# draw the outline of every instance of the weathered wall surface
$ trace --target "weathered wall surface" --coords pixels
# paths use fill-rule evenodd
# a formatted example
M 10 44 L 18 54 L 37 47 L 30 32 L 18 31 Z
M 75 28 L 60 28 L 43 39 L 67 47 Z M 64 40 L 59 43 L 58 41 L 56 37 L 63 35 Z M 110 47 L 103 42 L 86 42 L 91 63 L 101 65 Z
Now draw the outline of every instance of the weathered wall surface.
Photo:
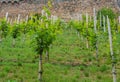
M 104 7 L 108 7 L 111 8 L 116 12 L 120 11 L 119 10 L 117 4 L 114 0 L 77 0 L 77 1 L 62 3 L 60 3 L 60 6 L 59 4 L 57 9 L 53 9 L 57 11 L 55 13 L 60 15 L 58 16 L 63 16 L 61 17 L 66 18 L 68 17 L 69 19 L 71 15 L 74 16 L 76 14 L 82 13 L 85 14 L 86 12 L 90 14 L 91 16 L 93 13 L 93 9 L 95 6 L 96 10 L 102 9 L 100 8 Z M 64 13 L 59 13 L 62 12 Z
M 120 8 L 120 0 L 117 0 L 118 5 Z
M 119 10 L 119 8 L 117 4 L 119 4 L 120 5 L 120 0 L 117 1 L 117 2 L 114 0 L 72 0 L 66 1 L 64 0 L 64 2 L 54 3 L 52 4 L 54 5 L 52 9 L 51 8 L 52 14 L 53 14 L 61 17 L 65 19 L 69 19 L 70 17 L 76 15 L 74 14 L 78 14 L 83 13 L 83 14 L 87 12 L 88 13 L 91 15 L 92 15 L 94 6 L 96 9 L 97 10 L 98 10 L 103 7 L 107 7 L 111 8 L 116 12 L 120 11 Z M 15 18 L 13 17 L 17 16 L 17 14 L 21 14 L 23 17 L 27 15 L 28 14 L 35 13 L 33 12 L 38 12 L 40 13 L 43 6 L 43 4 L 30 4 L 23 2 L 25 3 L 14 4 L 8 3 L 10 4 L 4 4 L 0 5 L 0 16 L 3 17 L 7 11 L 8 12 L 9 12 L 11 17 Z M 35 1 L 38 2 L 38 0 Z M 118 1 L 119 3 L 117 3 Z

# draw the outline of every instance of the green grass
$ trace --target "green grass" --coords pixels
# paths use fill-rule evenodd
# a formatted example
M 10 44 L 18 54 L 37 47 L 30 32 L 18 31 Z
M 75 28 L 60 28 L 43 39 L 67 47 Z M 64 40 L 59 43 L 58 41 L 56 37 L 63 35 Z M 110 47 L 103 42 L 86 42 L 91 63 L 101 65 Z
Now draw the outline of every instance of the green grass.
M 88 49 L 86 49 L 85 40 L 81 40 L 81 38 L 78 38 L 78 37 L 74 29 L 70 30 L 71 29 L 65 29 L 63 32 L 63 34 L 58 35 L 56 40 L 53 44 L 50 49 L 50 61 L 48 62 L 45 61 L 45 52 L 43 55 L 43 64 L 44 69 L 43 78 L 43 82 L 112 82 L 111 66 L 109 50 L 107 34 L 106 35 L 102 34 L 99 37 L 99 62 L 100 66 L 98 67 L 97 65 L 95 53 L 95 50 L 90 48 Z M 12 44 L 12 39 L 9 35 L 7 38 L 3 40 L 0 44 L 0 82 L 39 82 L 38 79 L 38 61 L 39 61 L 36 53 L 33 48 L 33 44 L 30 43 L 31 38 L 29 37 L 27 37 L 27 39 L 24 43 L 22 40 L 22 36 L 16 39 L 16 45 L 13 49 Z M 117 40 L 114 41 L 114 47 L 113 45 L 116 54 L 117 62 L 117 78 L 118 82 L 120 82 L 120 57 L 119 58 L 120 50 L 120 45 L 119 47 L 120 41 L 120 34 L 118 34 L 117 37 L 118 37 Z M 2 60 L 3 58 L 3 62 Z

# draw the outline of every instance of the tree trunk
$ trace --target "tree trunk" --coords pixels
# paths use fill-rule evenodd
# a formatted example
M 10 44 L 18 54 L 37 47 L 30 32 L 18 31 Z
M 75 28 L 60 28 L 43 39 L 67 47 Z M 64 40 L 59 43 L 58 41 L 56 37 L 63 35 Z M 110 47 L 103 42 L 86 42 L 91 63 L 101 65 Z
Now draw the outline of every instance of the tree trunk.
M 89 46 L 89 42 L 87 37 L 86 39 L 86 47 L 88 50 Z
M 0 31 L 0 42 L 2 42 L 2 31 Z
M 46 52 L 46 60 L 49 61 L 49 49 L 47 49 Z
M 24 47 L 26 38 L 26 36 L 27 35 L 23 34 L 22 43 L 22 47 Z
M 40 54 L 39 57 L 39 81 L 42 82 L 42 76 L 43 72 L 42 59 L 42 54 Z
M 13 41 L 12 46 L 15 47 L 15 38 L 13 38 Z
M 2 42 L 2 39 L 0 35 L 0 42 Z
M 117 82 L 116 79 L 116 72 L 115 63 L 113 61 L 112 66 L 112 72 L 113 78 L 113 82 Z
M 96 10 L 97 9 L 93 8 L 93 11 L 94 15 L 93 13 L 94 21 L 94 29 L 96 36 L 95 40 L 96 38 L 95 49 L 96 58 L 98 66 L 99 66 L 98 53 L 98 43 L 97 32 L 97 28 L 96 27 L 97 23 Z M 100 16 L 100 26 L 102 26 L 101 23 L 101 13 Z
M 96 40 L 95 46 L 96 52 L 96 56 L 97 64 L 99 67 L 99 63 L 98 54 L 98 41 Z M 96 36 L 96 38 L 97 38 L 97 37 Z
M 103 25 L 104 29 L 103 27 L 104 31 L 105 33 L 106 31 L 106 24 L 105 26 L 106 22 L 105 16 L 103 16 L 103 23 L 104 27 Z
M 88 34 L 88 13 L 86 13 L 86 31 Z M 88 50 L 89 46 L 88 35 L 87 33 L 86 42 L 86 47 Z

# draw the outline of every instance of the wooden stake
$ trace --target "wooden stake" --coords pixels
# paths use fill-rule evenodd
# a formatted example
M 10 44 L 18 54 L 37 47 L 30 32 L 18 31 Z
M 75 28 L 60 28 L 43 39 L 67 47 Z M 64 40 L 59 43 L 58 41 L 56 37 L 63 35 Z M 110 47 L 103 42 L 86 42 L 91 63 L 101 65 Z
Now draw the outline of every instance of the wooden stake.
M 28 20 L 28 14 L 26 17 L 26 20 L 25 20 L 27 24 Z
M 17 23 L 17 17 L 15 17 L 15 23 Z
M 47 19 L 48 19 L 48 15 L 49 14 L 45 13 Z
M 50 48 L 46 49 L 46 60 L 49 61 L 49 49 Z
M 97 23 L 96 16 L 96 12 L 95 8 L 93 9 L 94 15 L 93 13 L 94 21 L 94 28 L 96 34 L 97 31 L 96 25 Z
M 0 42 L 2 42 L 2 31 L 0 31 Z
M 117 81 L 116 76 L 116 72 L 115 63 L 115 59 L 113 51 L 112 42 L 112 36 L 111 32 L 110 23 L 108 16 L 107 15 L 107 19 L 108 29 L 109 38 L 110 46 L 110 52 L 112 60 L 112 72 L 113 78 L 113 82 L 116 82 Z
M 10 23 L 10 18 L 7 18 L 7 23 Z
M 79 21 L 82 21 L 82 14 L 80 14 L 78 15 L 79 19 L 78 17 Z
M 12 48 L 13 47 L 15 47 L 15 38 L 13 38 Z
M 102 26 L 102 20 L 101 11 L 100 13 L 100 30 Z
M 6 22 L 8 19 L 8 13 L 7 11 L 5 18 Z
M 90 16 L 89 21 L 91 22 L 92 21 L 92 17 L 90 15 L 89 18 Z
M 18 14 L 17 23 L 18 25 L 20 22 L 20 14 Z
M 86 32 L 88 32 L 88 13 L 86 13 L 86 29 L 87 27 Z M 89 42 L 87 37 L 86 40 L 86 48 L 89 48 Z
M 44 16 L 45 12 L 43 9 L 41 12 L 42 16 Z
M 96 36 L 95 40 L 96 39 L 95 45 L 95 49 L 96 59 L 98 63 L 98 67 L 99 66 L 98 53 L 98 45 L 97 34 L 97 30 L 96 26 L 97 22 L 96 17 L 96 13 L 95 8 L 93 9 L 94 15 L 93 13 L 94 21 L 94 29 Z
M 11 25 L 13 21 L 11 17 L 10 23 Z
M 106 19 L 105 21 L 105 16 L 103 16 L 103 21 L 104 27 L 103 25 L 104 29 L 103 27 L 104 31 L 105 33 L 106 31 L 106 23 L 105 25 L 106 21 L 105 23 Z
M 118 18 L 119 23 L 120 25 L 120 15 Z

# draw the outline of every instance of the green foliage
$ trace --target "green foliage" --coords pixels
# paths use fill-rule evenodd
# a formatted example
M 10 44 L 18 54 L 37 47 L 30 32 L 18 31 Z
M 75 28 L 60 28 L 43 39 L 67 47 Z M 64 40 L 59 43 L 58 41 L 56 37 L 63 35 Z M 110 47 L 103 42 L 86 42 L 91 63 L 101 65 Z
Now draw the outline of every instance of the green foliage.
M 84 72 L 85 77 L 89 77 L 89 72 Z
M 7 74 L 7 72 L 3 71 L 5 72 L 1 72 L 0 75 L 1 78 L 5 77 Z
M 97 36 L 94 30 L 94 28 L 93 24 L 94 26 L 93 21 L 89 22 L 88 24 L 84 21 L 79 21 L 73 20 L 68 23 L 70 27 L 74 28 L 74 30 L 75 28 L 77 32 L 82 36 L 87 38 L 90 44 L 94 49 L 95 47 L 95 45 L 97 40 Z
M 102 76 L 98 75 L 97 74 L 97 79 L 102 79 Z
M 3 33 L 1 34 L 4 38 L 5 37 L 8 35 L 9 31 L 9 25 L 5 20 L 1 20 L 0 23 L 0 31 Z
M 80 66 L 80 70 L 83 71 L 85 70 L 85 66 Z
M 45 82 L 59 82 L 57 81 L 64 82 L 100 82 L 98 81 L 105 82 L 110 82 L 112 81 L 111 74 L 111 62 L 106 64 L 106 61 L 105 62 L 102 55 L 105 51 L 107 53 L 106 49 L 109 50 L 109 48 L 105 46 L 104 45 L 104 44 L 108 44 L 108 35 L 104 35 L 101 33 L 99 37 L 103 37 L 99 39 L 100 43 L 99 44 L 99 50 L 101 58 L 99 57 L 100 62 L 100 67 L 97 67 L 95 58 L 93 58 L 91 62 L 83 62 L 84 59 L 88 60 L 90 56 L 91 57 L 95 57 L 94 52 L 89 49 L 82 49 L 80 50 L 81 47 L 84 46 L 83 42 L 80 40 L 78 40 L 78 36 L 76 36 L 76 30 L 74 29 L 64 29 L 62 34 L 58 35 L 52 45 L 52 48 L 50 48 L 50 62 L 52 63 L 45 63 L 45 60 L 44 63 L 44 71 L 43 78 Z M 25 43 L 24 47 L 20 47 L 23 45 L 21 40 L 23 37 L 21 36 L 15 40 L 18 42 L 16 43 L 17 47 L 13 48 L 11 47 L 12 38 L 13 37 L 9 36 L 1 43 L 0 44 L 0 58 L 5 58 L 6 62 L 0 62 L 0 71 L 1 69 L 0 76 L 0 82 L 6 81 L 4 82 L 6 82 L 9 80 L 15 82 L 26 82 L 24 81 L 31 82 L 39 82 L 38 79 L 37 75 L 38 67 L 38 57 L 35 58 L 36 54 L 37 53 L 33 51 L 33 45 L 32 47 L 30 43 Z M 101 67 L 103 64 L 109 69 L 103 72 L 100 71 Z M 115 45 L 112 45 L 117 47 L 116 49 L 118 54 L 120 54 L 120 46 L 116 46 L 119 44 Z M 33 36 L 29 36 L 31 37 L 26 37 L 26 40 L 27 42 L 33 39 Z M 110 55 L 110 54 L 105 54 L 105 60 L 109 60 L 108 59 Z M 120 32 L 118 36 L 117 37 L 119 43 L 120 41 Z M 89 78 L 86 74 L 86 77 L 84 73 L 87 73 L 85 72 L 89 73 Z M 117 70 L 117 74 L 120 75 L 120 70 Z M 116 77 L 118 78 L 118 82 L 120 81 L 120 77 Z M 117 58 L 119 58 L 119 55 L 116 54 Z M 33 62 L 32 64 L 32 60 L 35 60 L 34 64 Z M 7 60 L 11 61 L 13 62 L 8 62 Z M 20 62 L 22 65 L 22 66 L 18 63 Z M 119 68 L 119 65 L 117 65 L 117 68 Z M 46 56 L 43 56 L 43 60 L 44 58 Z M 19 57 L 19 62 L 18 59 L 18 55 Z M 14 60 L 16 61 L 18 62 L 14 62 Z M 78 57 L 80 58 L 75 58 Z M 118 62 L 119 64 L 119 59 Z M 20 80 L 23 79 L 22 81 Z M 64 52 L 65 50 L 65 54 Z M 60 58 L 60 62 L 59 60 Z M 7 71 L 6 69 L 7 67 Z M 3 76 L 2 74 L 3 72 Z M 94 80 L 93 78 L 94 76 Z
M 35 16 L 37 20 L 41 19 L 42 15 L 41 17 L 41 13 L 37 13 L 32 16 Z
M 13 38 L 18 38 L 16 37 L 20 36 L 21 32 L 21 28 L 20 24 L 14 24 L 11 29 L 11 33 Z
M 18 82 L 15 80 L 9 80 L 6 82 Z
M 93 21 L 88 24 L 87 34 L 86 32 L 87 36 L 89 42 L 90 41 L 91 46 L 94 48 L 96 47 L 97 37 L 97 35 L 94 30 Z
M 3 41 L 5 42 L 0 43 L 0 58 L 6 58 L 6 60 L 14 59 L 18 61 L 19 62 L 9 62 L 5 63 L 1 62 L 0 65 L 0 70 L 4 71 L 0 73 L 0 77 L 4 78 L 8 80 L 8 78 L 15 78 L 20 79 L 20 78 L 24 79 L 25 78 L 26 79 L 20 82 L 26 81 L 31 82 L 37 82 L 38 77 L 35 77 L 38 70 L 36 61 L 38 61 L 37 56 L 35 56 L 36 53 L 31 49 L 35 48 L 29 43 L 32 40 L 34 40 L 34 44 L 36 51 L 38 54 L 42 54 L 43 51 L 49 48 L 52 43 L 53 45 L 51 49 L 50 48 L 51 59 L 51 63 L 44 64 L 45 70 L 44 68 L 45 72 L 43 75 L 45 81 L 48 82 L 54 82 L 58 81 L 63 82 L 79 82 L 77 81 L 86 82 L 93 82 L 96 78 L 102 81 L 106 80 L 106 82 L 110 81 L 111 76 L 109 75 L 112 73 L 105 73 L 105 79 L 104 78 L 100 72 L 107 72 L 112 71 L 107 67 L 109 67 L 111 63 L 112 62 L 117 63 L 116 61 L 111 61 L 110 56 L 108 53 L 110 49 L 105 45 L 107 44 L 108 46 L 108 36 L 107 31 L 105 35 L 101 29 L 100 31 L 100 26 L 98 22 L 97 28 L 97 32 L 99 33 L 95 33 L 93 23 L 91 20 L 88 24 L 84 21 L 86 20 L 80 21 L 73 20 L 67 23 L 58 19 L 54 21 L 49 18 L 50 14 L 49 10 L 45 8 L 45 12 L 47 12 L 48 16 L 49 17 L 43 16 L 40 15 L 42 14 L 36 14 L 30 19 L 26 22 L 23 22 L 19 24 L 14 23 L 13 25 L 10 25 L 5 22 L 1 22 L 1 26 L 0 30 L 6 33 L 2 35 L 6 36 L 8 35 L 10 30 L 11 36 L 5 37 L 8 38 Z M 87 38 L 90 44 L 93 48 L 95 48 L 96 42 L 99 41 L 98 51 L 100 52 L 100 56 L 98 57 L 101 64 L 100 68 L 96 66 L 96 62 L 94 52 L 90 49 L 80 48 L 85 45 L 85 39 Z M 120 53 L 118 44 L 119 44 L 119 38 L 118 41 L 116 39 L 120 36 L 116 37 L 116 35 L 120 32 L 116 32 L 118 24 L 115 21 L 111 20 L 111 24 L 113 37 L 113 41 L 116 43 L 116 42 L 118 43 L 114 45 L 112 46 L 118 46 L 114 49 L 118 53 L 114 55 L 116 56 L 118 62 L 119 62 L 118 58 L 119 60 L 118 54 Z M 22 44 L 21 39 L 23 39 L 22 33 L 23 34 L 28 34 L 29 37 L 26 37 L 28 43 L 24 43 L 28 45 L 26 46 L 25 44 L 25 48 L 20 46 L 24 44 Z M 10 45 L 10 41 L 13 39 L 11 38 L 16 38 L 18 44 L 16 45 L 18 46 L 13 49 Z M 83 38 L 81 40 L 76 37 L 76 30 Z M 57 35 L 62 32 L 62 28 L 63 30 L 64 28 L 64 33 L 61 35 Z M 11 67 L 1 68 L 6 65 Z M 107 61 L 111 62 L 106 64 L 106 59 Z M 1 78 L 0 79 L 0 81 L 4 81 Z M 93 76 L 96 74 L 97 76 L 95 77 Z M 58 36 L 57 38 L 56 40 L 56 36 Z M 16 37 L 21 36 L 18 38 Z M 18 54 L 20 55 L 15 55 Z
M 40 53 L 44 50 L 49 48 L 50 44 L 52 44 L 55 39 L 57 33 L 59 33 L 59 28 L 60 30 L 59 26 L 60 22 L 59 20 L 54 23 L 51 22 L 51 20 L 49 20 L 46 18 L 45 18 L 41 21 L 43 22 L 39 22 L 41 23 L 39 24 L 34 28 L 38 29 L 35 31 L 36 47 L 36 51 L 39 53 Z
M 100 71 L 103 72 L 107 71 L 108 69 L 109 68 L 105 65 L 103 65 L 100 67 Z
M 100 13 L 102 17 L 104 14 L 104 16 L 108 16 L 109 18 L 113 20 L 114 19 L 116 18 L 116 14 L 114 13 L 112 9 L 108 8 L 104 8 L 100 9 L 97 13 L 97 18 L 100 19 Z
M 32 30 L 31 27 L 32 26 L 30 22 L 28 20 L 28 23 L 24 22 L 23 21 L 20 25 L 20 29 L 21 33 L 26 34 L 30 32 Z
M 112 32 L 118 32 L 118 24 L 119 24 L 115 19 L 110 21 L 110 25 L 112 33 L 113 35 L 114 33 Z
M 10 71 L 10 67 L 6 66 L 8 67 L 3 68 L 6 70 L 4 71 L 8 73 Z

